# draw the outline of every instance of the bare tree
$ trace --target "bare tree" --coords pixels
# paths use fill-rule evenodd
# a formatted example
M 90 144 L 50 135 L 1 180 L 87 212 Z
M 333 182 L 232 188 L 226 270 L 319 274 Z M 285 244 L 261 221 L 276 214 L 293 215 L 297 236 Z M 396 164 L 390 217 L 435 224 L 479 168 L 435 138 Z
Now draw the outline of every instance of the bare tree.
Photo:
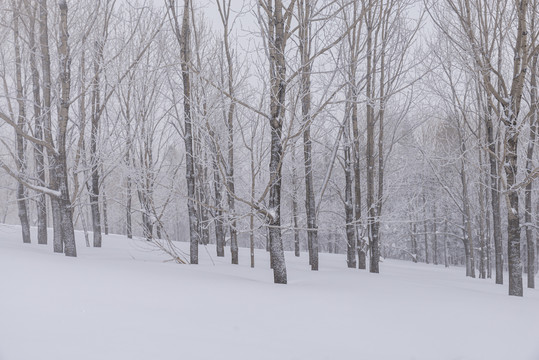
M 193 139 L 191 107 L 191 72 L 190 68 L 191 64 L 190 35 L 190 0 L 184 0 L 182 21 L 181 29 L 177 11 L 177 6 L 175 0 L 169 0 L 168 6 L 169 6 L 174 32 L 181 49 L 181 64 L 183 87 L 184 127 L 184 137 L 186 162 L 187 198 L 189 220 L 190 236 L 190 264 L 198 264 L 198 244 L 199 240 L 198 225 L 199 218 L 197 213 L 195 201 L 196 196 L 195 185 L 196 180 L 195 175 L 195 168 L 193 152 Z

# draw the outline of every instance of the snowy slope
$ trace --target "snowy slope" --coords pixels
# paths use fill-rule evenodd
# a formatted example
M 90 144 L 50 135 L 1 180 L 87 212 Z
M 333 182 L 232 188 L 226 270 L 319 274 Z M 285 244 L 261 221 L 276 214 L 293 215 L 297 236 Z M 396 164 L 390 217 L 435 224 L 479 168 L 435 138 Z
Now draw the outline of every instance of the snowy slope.
M 73 259 L 52 253 L 51 246 L 23 245 L 17 227 L 1 225 L 0 232 L 0 360 L 112 359 L 116 360 L 199 359 L 361 359 L 535 360 L 539 359 L 539 290 L 527 290 L 524 298 L 508 297 L 506 286 L 495 286 L 491 280 L 466 279 L 461 270 L 395 261 L 384 261 L 379 276 L 346 268 L 344 255 L 321 254 L 321 271 L 314 273 L 309 271 L 305 254 L 299 259 L 287 253 L 289 285 L 273 285 L 265 251 L 257 252 L 257 268 L 249 269 L 248 250 L 240 249 L 240 266 L 228 265 L 229 257 L 217 260 L 212 247 L 200 249 L 200 266 L 190 266 L 163 262 L 165 257 L 148 249 L 143 241 L 129 240 L 119 236 L 105 236 L 103 249 L 86 248 L 79 233 L 79 258 Z

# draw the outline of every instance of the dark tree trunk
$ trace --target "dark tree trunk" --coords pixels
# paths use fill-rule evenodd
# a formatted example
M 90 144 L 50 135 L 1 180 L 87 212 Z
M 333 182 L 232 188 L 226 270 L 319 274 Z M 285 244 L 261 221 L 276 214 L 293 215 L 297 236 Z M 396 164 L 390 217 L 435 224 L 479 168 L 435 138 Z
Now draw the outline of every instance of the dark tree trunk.
M 58 157 L 55 170 L 57 174 L 59 189 L 61 195 L 59 199 L 60 220 L 62 239 L 65 246 L 65 256 L 77 257 L 74 229 L 72 217 L 72 211 L 71 202 L 69 194 L 68 173 L 67 167 L 66 140 L 67 128 L 69 121 L 70 89 L 71 84 L 70 71 L 70 51 L 68 41 L 68 8 L 66 0 L 60 0 L 58 4 L 60 9 L 60 42 L 59 47 L 60 67 L 60 79 L 61 89 L 60 104 L 58 124 Z
M 190 41 L 190 0 L 184 0 L 184 10 L 180 40 L 181 52 L 181 60 L 184 100 L 184 136 L 186 163 L 186 177 L 188 194 L 188 201 L 187 199 L 190 232 L 190 264 L 198 264 L 198 244 L 199 240 L 198 225 L 199 220 L 194 200 L 196 197 L 195 184 L 196 180 L 195 175 L 195 168 L 193 152 L 193 139 L 191 109 L 191 86 L 189 65 L 191 60 Z
M 509 281 L 509 295 L 518 296 L 523 296 L 522 273 L 520 234 L 519 203 L 518 191 L 513 190 L 509 192 L 509 206 L 507 218 L 508 223 L 507 227 L 508 237 L 508 259 Z M 507 130 L 506 145 L 505 168 L 507 180 L 507 187 L 510 189 L 515 185 L 517 172 L 517 160 L 518 136 L 515 124 L 515 128 L 511 128 Z
M 51 115 L 51 70 L 48 27 L 48 13 L 47 0 L 39 0 L 39 16 L 40 46 L 42 61 L 43 85 L 43 108 L 41 112 L 43 121 L 43 128 L 45 141 L 50 145 L 54 147 L 54 142 L 52 134 Z M 59 253 L 64 253 L 64 243 L 62 237 L 62 216 L 60 208 L 59 199 L 53 196 L 50 197 L 53 228 L 53 244 L 54 252 Z M 49 187 L 54 190 L 58 190 L 59 188 L 56 171 L 57 165 L 57 158 L 53 152 L 47 150 L 48 163 L 49 169 Z
M 501 219 L 500 197 L 499 184 L 499 178 L 497 160 L 496 142 L 494 138 L 494 132 L 492 120 L 492 108 L 489 107 L 488 113 L 486 117 L 486 128 L 490 169 L 491 207 L 492 205 L 493 227 L 493 232 L 495 256 L 495 270 L 496 284 L 503 284 L 503 251 L 502 242 Z
M 318 235 L 316 213 L 316 206 L 314 192 L 314 180 L 312 162 L 312 153 L 311 126 L 312 119 L 311 112 L 311 71 L 312 67 L 311 48 L 311 19 L 312 13 L 311 2 L 302 0 L 298 6 L 299 14 L 299 34 L 300 38 L 299 49 L 301 57 L 301 94 L 302 114 L 304 153 L 305 185 L 305 190 L 306 198 L 305 203 L 307 223 L 307 232 L 309 248 L 309 261 L 311 266 L 311 270 L 318 271 L 319 254 Z
M 282 129 L 285 109 L 286 89 L 286 64 L 284 56 L 285 48 L 285 20 L 283 16 L 283 5 L 281 0 L 275 0 L 273 12 L 269 14 L 268 25 L 269 33 L 268 40 L 270 63 L 270 117 L 271 139 L 269 173 L 270 177 L 269 202 L 269 213 L 268 220 L 271 260 L 275 283 L 287 284 L 287 274 L 281 234 L 281 192 L 282 178 L 281 174 L 283 154 L 282 139 Z
M 375 178 L 374 173 L 375 169 L 374 136 L 375 138 L 374 129 L 375 124 L 374 105 L 375 98 L 374 93 L 374 79 L 375 67 L 372 62 L 376 60 L 373 54 L 373 15 L 369 10 L 367 22 L 367 49 L 366 88 L 367 104 L 366 108 L 367 112 L 367 145 L 366 149 L 367 167 L 367 214 L 368 212 L 367 226 L 370 254 L 370 260 L 369 271 L 372 273 L 379 273 L 379 249 L 376 213 L 377 206 L 375 202 Z

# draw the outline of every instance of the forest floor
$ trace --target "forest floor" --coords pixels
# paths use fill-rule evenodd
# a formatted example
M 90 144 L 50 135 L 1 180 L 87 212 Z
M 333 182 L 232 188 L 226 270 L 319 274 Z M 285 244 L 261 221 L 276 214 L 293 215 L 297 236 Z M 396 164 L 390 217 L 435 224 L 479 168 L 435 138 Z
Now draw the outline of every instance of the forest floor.
M 320 254 L 320 272 L 309 272 L 305 252 L 298 258 L 287 252 L 288 285 L 274 285 L 265 250 L 256 251 L 256 269 L 249 268 L 248 249 L 240 249 L 240 266 L 229 265 L 230 256 L 215 258 L 213 246 L 200 247 L 200 265 L 194 266 L 164 262 L 166 256 L 149 248 L 145 242 L 114 235 L 105 236 L 102 249 L 85 248 L 82 234 L 78 233 L 78 259 L 52 253 L 52 245 L 22 244 L 19 227 L 0 224 L 0 360 L 105 360 L 216 359 L 253 360 L 276 359 L 439 360 L 539 360 L 539 290 L 526 290 L 524 298 L 508 297 L 506 285 L 497 287 L 492 280 L 466 279 L 463 269 L 387 260 L 381 264 L 381 275 L 346 268 L 344 255 Z

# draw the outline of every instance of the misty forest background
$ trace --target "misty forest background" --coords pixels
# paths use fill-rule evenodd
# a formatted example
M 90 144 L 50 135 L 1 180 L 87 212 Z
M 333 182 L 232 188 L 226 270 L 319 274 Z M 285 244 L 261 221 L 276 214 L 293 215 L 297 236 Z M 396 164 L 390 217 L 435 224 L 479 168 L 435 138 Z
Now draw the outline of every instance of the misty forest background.
M 75 229 L 84 231 L 87 247 L 107 246 L 101 234 L 115 233 L 142 237 L 179 263 L 197 264 L 200 245 L 215 244 L 216 257 L 229 252 L 233 265 L 238 263 L 238 247 L 251 248 L 251 267 L 256 266 L 254 248 L 267 248 L 276 283 L 287 283 L 284 251 L 294 251 L 297 256 L 308 256 L 312 271 L 324 266 L 318 259 L 318 252 L 343 253 L 343 265 L 383 274 L 383 257 L 465 268 L 466 275 L 508 284 L 510 295 L 522 296 L 524 286 L 534 288 L 539 204 L 537 193 L 537 84 L 539 45 L 539 1 L 415 0 L 300 0 L 216 1 L 44 0 L 0 0 L 0 167 L 0 221 L 21 224 L 23 242 L 54 243 L 54 251 L 76 257 Z M 191 242 L 189 253 L 179 249 L 177 241 Z M 30 226 L 37 226 L 37 239 L 30 239 Z M 47 226 L 55 228 L 52 238 L 47 238 Z

